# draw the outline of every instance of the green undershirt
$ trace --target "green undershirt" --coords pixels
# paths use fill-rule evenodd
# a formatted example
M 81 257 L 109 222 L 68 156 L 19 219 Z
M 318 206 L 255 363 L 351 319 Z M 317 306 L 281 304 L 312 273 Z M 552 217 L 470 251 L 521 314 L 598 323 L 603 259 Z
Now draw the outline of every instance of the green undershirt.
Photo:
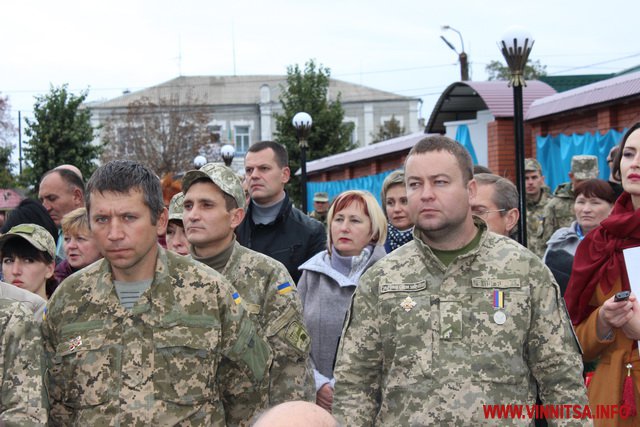
M 480 240 L 482 234 L 479 229 L 476 229 L 476 234 L 474 238 L 466 245 L 461 248 L 453 250 L 440 250 L 430 247 L 435 256 L 446 266 L 449 266 L 456 258 L 469 252 L 473 250 L 478 247 Z

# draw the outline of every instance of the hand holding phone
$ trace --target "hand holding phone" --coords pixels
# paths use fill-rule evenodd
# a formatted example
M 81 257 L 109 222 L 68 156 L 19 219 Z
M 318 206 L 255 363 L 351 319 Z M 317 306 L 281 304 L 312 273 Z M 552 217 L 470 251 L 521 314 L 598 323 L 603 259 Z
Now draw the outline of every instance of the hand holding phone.
M 614 298 L 614 302 L 617 302 L 624 301 L 628 300 L 630 295 L 630 291 L 617 292 Z

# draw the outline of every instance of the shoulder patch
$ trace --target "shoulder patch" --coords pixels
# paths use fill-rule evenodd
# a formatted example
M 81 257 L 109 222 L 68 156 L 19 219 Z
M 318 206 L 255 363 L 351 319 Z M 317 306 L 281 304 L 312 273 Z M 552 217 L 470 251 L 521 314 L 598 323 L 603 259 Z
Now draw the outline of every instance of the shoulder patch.
M 304 326 L 300 322 L 296 321 L 292 321 L 287 327 L 284 336 L 286 341 L 290 343 L 294 347 L 302 352 L 306 352 L 309 350 L 310 342 L 310 338 Z
M 277 286 L 277 290 L 278 294 L 282 295 L 287 294 L 287 293 L 292 291 L 293 289 L 290 283 L 288 281 Z

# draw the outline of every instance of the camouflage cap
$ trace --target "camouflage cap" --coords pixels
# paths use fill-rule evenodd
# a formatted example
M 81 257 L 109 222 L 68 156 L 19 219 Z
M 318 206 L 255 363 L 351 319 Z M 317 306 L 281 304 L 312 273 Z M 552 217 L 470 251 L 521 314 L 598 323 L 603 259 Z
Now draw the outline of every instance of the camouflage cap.
M 184 195 L 181 191 L 173 196 L 170 202 L 169 207 L 169 220 L 178 220 L 182 221 L 184 208 L 183 203 L 184 199 Z
M 6 233 L 0 236 L 0 252 L 8 240 L 16 236 L 23 238 L 40 251 L 47 252 L 54 260 L 56 253 L 56 244 L 53 237 L 46 229 L 39 225 L 30 223 L 25 223 L 13 227 Z
M 540 164 L 536 159 L 532 158 L 526 158 L 525 160 L 524 167 L 524 171 L 526 172 L 533 171 L 542 173 L 542 169 Z
M 572 157 L 571 164 L 571 171 L 575 179 L 582 180 L 598 178 L 599 171 L 598 168 L 598 161 L 596 156 L 590 155 L 577 155 Z
M 314 194 L 313 201 L 316 202 L 328 202 L 329 200 L 329 196 L 327 192 L 317 192 Z
M 197 179 L 206 178 L 213 182 L 217 186 L 225 193 L 233 198 L 240 208 L 245 208 L 246 199 L 240 178 L 229 168 L 221 164 L 215 163 L 209 163 L 197 170 L 193 170 L 186 173 L 182 181 L 182 190 L 185 195 L 189 188 Z

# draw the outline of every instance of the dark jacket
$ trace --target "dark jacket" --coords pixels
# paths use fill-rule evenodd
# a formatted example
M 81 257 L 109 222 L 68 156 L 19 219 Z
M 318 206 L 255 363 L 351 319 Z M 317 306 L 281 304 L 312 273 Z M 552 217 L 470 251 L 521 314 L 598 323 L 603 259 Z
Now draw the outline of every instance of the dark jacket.
M 286 268 L 296 283 L 300 280 L 301 272 L 298 267 L 317 253 L 326 249 L 326 234 L 324 226 L 317 220 L 310 218 L 294 207 L 286 194 L 285 199 L 275 221 L 267 225 L 254 223 L 252 217 L 253 204 L 250 203 L 244 220 L 236 230 L 237 241 L 242 245 L 280 261 Z

